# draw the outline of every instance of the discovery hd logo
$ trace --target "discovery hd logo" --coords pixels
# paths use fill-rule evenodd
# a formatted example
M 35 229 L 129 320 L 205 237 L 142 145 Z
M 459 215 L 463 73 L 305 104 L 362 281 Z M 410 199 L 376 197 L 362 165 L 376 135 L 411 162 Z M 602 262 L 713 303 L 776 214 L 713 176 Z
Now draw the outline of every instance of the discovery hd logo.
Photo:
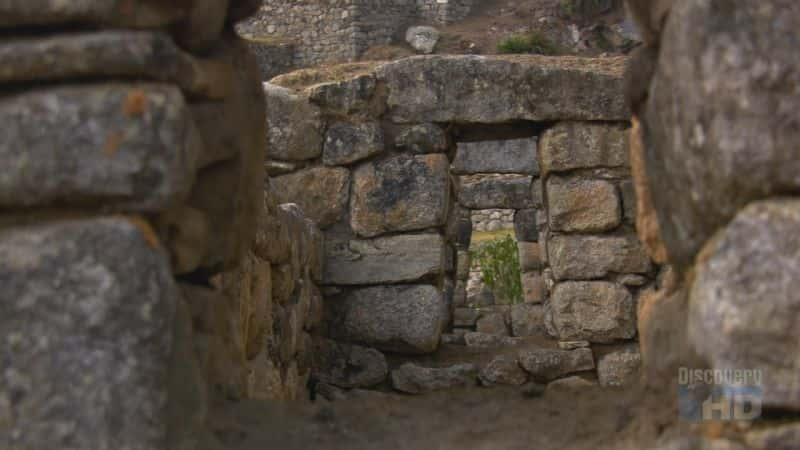
M 757 369 L 736 369 L 724 370 L 680 368 L 678 392 L 679 398 L 679 415 L 681 419 L 689 422 L 712 421 L 750 421 L 760 417 L 763 396 L 762 377 L 761 371 Z

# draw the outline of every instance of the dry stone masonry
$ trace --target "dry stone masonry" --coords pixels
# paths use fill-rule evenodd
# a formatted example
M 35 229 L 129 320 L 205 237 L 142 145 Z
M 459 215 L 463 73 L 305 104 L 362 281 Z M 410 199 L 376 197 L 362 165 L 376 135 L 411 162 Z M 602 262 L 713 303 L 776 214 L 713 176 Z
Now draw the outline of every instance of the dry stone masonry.
M 331 349 L 357 348 L 360 356 L 375 348 L 389 357 L 352 357 L 356 373 L 375 375 L 361 377 L 332 376 L 330 363 L 321 367 L 322 389 L 378 386 L 385 381 L 376 374 L 386 374 L 387 361 L 406 354 L 407 364 L 388 371 L 393 388 L 411 394 L 467 384 L 545 382 L 574 373 L 597 370 L 591 345 L 608 343 L 635 353 L 636 297 L 655 278 L 654 266 L 635 236 L 632 183 L 627 155 L 628 113 L 620 99 L 623 58 L 592 59 L 527 57 L 451 57 L 429 56 L 376 65 L 362 65 L 355 74 L 333 68 L 285 74 L 264 85 L 268 107 L 268 165 L 277 176 L 272 181 L 283 201 L 295 202 L 317 219 L 325 238 L 325 267 L 322 280 Z M 498 305 L 467 294 L 470 271 L 469 245 L 475 218 L 491 209 L 486 218 L 503 222 L 517 236 L 526 302 L 516 305 Z M 564 340 L 564 350 L 552 340 L 549 347 L 498 356 L 488 365 L 430 367 L 413 362 L 413 355 L 434 353 L 441 345 L 463 345 L 477 350 L 519 346 L 532 339 Z M 605 358 L 603 384 L 627 383 L 638 369 L 635 358 Z

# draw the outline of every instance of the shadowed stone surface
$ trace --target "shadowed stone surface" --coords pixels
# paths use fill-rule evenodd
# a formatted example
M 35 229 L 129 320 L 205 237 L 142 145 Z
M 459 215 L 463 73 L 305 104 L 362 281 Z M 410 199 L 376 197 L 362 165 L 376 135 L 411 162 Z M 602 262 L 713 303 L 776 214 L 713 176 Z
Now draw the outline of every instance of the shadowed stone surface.
M 538 167 L 536 149 L 536 138 L 526 138 L 499 141 L 463 142 L 458 144 L 456 156 L 453 162 L 453 172 L 461 174 L 488 173 L 510 173 L 538 175 Z
M 395 389 L 405 393 L 418 394 L 459 387 L 468 387 L 476 384 L 477 368 L 472 364 L 459 364 L 442 368 L 427 368 L 411 363 L 407 363 L 392 371 L 391 375 L 392 385 Z
M 89 205 L 102 201 L 111 208 L 139 211 L 160 211 L 185 198 L 193 181 L 195 166 L 202 145 L 191 121 L 182 95 L 175 87 L 155 84 L 125 85 L 120 83 L 97 86 L 63 86 L 12 95 L 0 99 L 0 123 L 6 124 L 6 129 L 0 136 L 0 206 Z
M 321 155 L 323 150 L 323 124 L 319 107 L 310 103 L 308 99 L 297 94 L 292 90 L 268 83 L 264 83 L 264 89 L 267 105 L 267 157 L 271 159 L 288 160 L 292 161 L 312 159 Z
M 384 355 L 377 350 L 349 344 L 341 343 L 326 339 L 315 339 L 312 353 L 313 375 L 321 382 L 344 388 L 368 387 L 384 381 L 388 374 L 388 366 Z
M 383 134 L 378 122 L 367 122 L 358 124 L 337 123 L 330 126 L 326 133 L 323 152 L 323 161 L 325 165 L 346 165 L 368 157 L 383 151 Z
M 796 56 L 796 32 L 800 27 L 800 13 L 795 2 L 780 0 L 750 2 L 689 0 L 675 3 L 663 34 L 660 55 L 643 119 L 646 168 L 663 240 L 672 263 L 686 268 L 707 240 L 743 207 L 752 201 L 799 190 L 800 128 L 797 114 L 800 104 L 796 89 L 800 79 L 800 61 Z
M 520 366 L 515 355 L 499 355 L 494 358 L 480 370 L 478 377 L 482 384 L 486 386 L 495 384 L 522 385 L 528 380 L 528 374 Z
M 539 152 L 542 168 L 542 173 L 560 172 L 583 168 L 607 167 L 608 168 L 628 166 L 628 131 L 627 126 L 583 123 L 575 122 L 562 122 L 543 133 L 540 144 Z
M 530 336 L 545 336 L 547 335 L 544 323 L 544 306 L 540 304 L 526 303 L 511 306 L 510 316 L 512 335 L 517 337 Z
M 355 290 L 326 302 L 331 337 L 377 348 L 382 350 L 413 354 L 434 352 L 438 345 L 443 325 L 446 319 L 441 294 L 434 286 L 424 285 L 403 285 L 401 286 L 379 286 Z
M 541 204 L 541 198 L 534 198 L 532 194 L 532 187 L 533 178 L 525 175 L 482 175 L 478 176 L 460 176 L 460 186 L 458 194 L 460 204 L 466 207 L 474 209 L 485 209 L 498 208 L 517 209 L 532 208 Z
M 559 280 L 570 279 L 578 280 L 600 278 L 612 273 L 647 273 L 653 268 L 650 260 L 636 236 L 589 236 L 569 235 L 567 236 L 553 236 L 548 242 L 549 259 L 555 278 Z
M 170 347 L 171 326 L 177 294 L 166 257 L 159 251 L 151 229 L 118 217 L 87 220 L 58 222 L 24 229 L 7 229 L 0 233 L 0 334 L 4 337 L 0 346 L 0 402 L 10 414 L 10 422 L 5 422 L 4 442 L 14 448 L 109 448 L 122 449 L 161 448 L 166 432 L 167 370 Z
M 405 231 L 416 230 L 443 225 L 446 219 L 449 197 L 449 162 L 446 156 L 437 154 L 415 156 L 399 155 L 381 161 L 365 163 L 353 171 L 353 194 L 350 207 L 351 213 L 351 225 L 354 231 L 360 235 L 370 237 L 390 231 Z
M 330 242 L 326 245 L 327 249 L 324 283 L 346 285 L 393 283 L 417 280 L 427 275 L 438 274 L 443 271 L 445 249 L 443 238 L 437 234 L 422 234 L 418 235 L 402 235 L 365 240 L 351 240 L 343 242 Z
M 317 167 L 270 179 L 274 194 L 279 203 L 293 202 L 298 204 L 307 216 L 316 222 L 322 228 L 336 223 L 343 215 L 348 202 L 351 176 L 348 170 L 344 168 L 334 168 Z
M 406 150 L 416 154 L 435 153 L 447 151 L 448 141 L 447 135 L 440 125 L 432 124 L 419 124 L 411 126 L 399 133 L 395 141 L 395 145 Z
M 751 204 L 737 215 L 732 222 L 707 244 L 697 261 L 695 281 L 690 290 L 689 332 L 691 340 L 699 354 L 707 358 L 715 369 L 753 368 L 763 371 L 763 403 L 765 407 L 776 407 L 800 410 L 800 387 L 797 376 L 800 371 L 800 332 L 797 326 L 800 313 L 800 200 L 771 200 Z
M 0 28 L 12 26 L 49 25 L 80 23 L 95 25 L 138 27 L 157 27 L 167 25 L 183 17 L 188 9 L 186 2 L 170 3 L 137 0 L 126 2 L 120 2 L 116 0 L 71 0 L 66 2 L 58 0 L 11 0 L 0 3 Z
M 598 381 L 601 386 L 625 386 L 629 384 L 634 383 L 637 379 L 641 365 L 641 355 L 639 349 L 638 344 L 629 344 L 623 348 L 604 355 L 599 358 L 597 363 Z
M 388 94 L 389 119 L 399 123 L 418 122 L 448 122 L 501 123 L 513 120 L 628 120 L 629 113 L 624 105 L 622 90 L 622 80 L 625 58 L 595 58 L 524 56 L 429 56 L 405 59 L 385 64 L 377 69 L 378 79 L 386 83 Z
M 557 284 L 551 296 L 551 307 L 554 326 L 560 340 L 585 340 L 596 343 L 607 343 L 619 339 L 630 339 L 636 335 L 636 316 L 634 300 L 627 289 L 617 284 L 603 281 L 581 282 L 570 281 Z
M 550 219 L 549 222 L 551 230 L 569 232 L 601 232 L 614 229 L 621 224 L 621 205 L 615 186 L 608 181 L 600 180 L 590 180 L 575 178 L 565 178 L 553 176 L 548 178 L 546 186 Z
M 531 242 L 537 242 L 539 239 L 539 234 L 537 224 L 537 209 L 520 209 L 515 213 L 514 220 L 514 224 L 515 234 L 518 241 Z
M 572 373 L 591 370 L 595 367 L 592 350 L 588 348 L 580 348 L 575 350 L 568 350 L 545 349 L 527 350 L 519 352 L 519 363 L 531 376 L 535 380 L 541 382 L 547 382 L 564 376 Z

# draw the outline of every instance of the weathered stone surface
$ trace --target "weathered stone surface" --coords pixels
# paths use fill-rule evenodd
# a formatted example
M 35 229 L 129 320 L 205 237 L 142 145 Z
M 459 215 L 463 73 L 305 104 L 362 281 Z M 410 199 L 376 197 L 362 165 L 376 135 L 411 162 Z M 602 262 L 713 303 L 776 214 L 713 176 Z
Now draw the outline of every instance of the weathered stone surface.
M 400 286 L 379 286 L 355 290 L 333 300 L 326 302 L 328 321 L 332 338 L 355 342 L 383 350 L 404 353 L 429 353 L 437 348 L 443 324 L 446 320 L 441 294 L 435 287 L 427 285 L 402 285 Z
M 323 83 L 310 87 L 307 91 L 310 99 L 327 110 L 342 115 L 348 115 L 367 112 L 372 117 L 380 116 L 383 107 L 373 100 L 376 83 L 374 74 L 360 74 L 354 78 L 327 83 Z
M 545 394 L 556 393 L 573 393 L 582 391 L 596 386 L 596 384 L 579 376 L 572 376 L 556 380 L 547 384 Z
M 437 153 L 447 151 L 448 147 L 448 139 L 447 135 L 440 125 L 429 123 L 424 123 L 411 126 L 399 133 L 395 140 L 395 145 L 408 151 L 415 154 Z
M 174 3 L 167 3 L 148 1 L 135 1 L 133 5 L 112 0 L 73 0 L 67 3 L 53 0 L 34 0 L 5 2 L 0 7 L 0 28 L 40 25 L 62 25 L 78 23 L 100 26 L 110 26 L 140 28 L 165 26 L 184 18 L 188 10 L 188 2 Z
M 595 367 L 593 356 L 592 349 L 584 348 L 569 351 L 553 349 L 546 349 L 526 350 L 519 352 L 519 363 L 531 376 L 535 380 L 541 382 L 547 382 L 564 376 L 572 373 L 591 370 Z
M 426 276 L 443 273 L 445 247 L 443 238 L 437 234 L 416 234 L 412 235 L 401 235 L 364 240 L 358 239 L 327 243 L 326 262 L 323 280 L 325 284 L 351 285 L 392 283 L 414 281 Z
M 528 381 L 528 375 L 519 365 L 517 359 L 514 355 L 500 355 L 495 357 L 485 366 L 479 372 L 478 377 L 481 383 L 487 386 L 495 384 L 521 385 Z
M 506 321 L 504 313 L 488 313 L 483 315 L 476 321 L 476 331 L 482 333 L 504 336 L 509 336 L 509 331 Z
M 347 165 L 379 153 L 383 151 L 383 133 L 378 122 L 367 122 L 355 124 L 340 122 L 331 125 L 326 132 L 323 153 L 323 161 L 325 165 L 333 166 L 338 165 Z
M 636 381 L 641 365 L 641 355 L 639 351 L 638 344 L 630 344 L 623 348 L 604 355 L 598 358 L 597 367 L 599 385 L 604 386 L 624 386 Z
M 264 89 L 267 105 L 267 158 L 292 161 L 312 159 L 321 155 L 323 150 L 323 124 L 319 107 L 310 103 L 308 99 L 297 94 L 291 90 L 268 83 L 264 83 Z
M 770 427 L 766 427 L 750 431 L 745 434 L 745 441 L 749 448 L 756 450 L 793 450 L 797 448 L 798 442 L 800 442 L 800 424 L 794 422 Z
M 476 332 L 468 332 L 464 334 L 465 343 L 468 347 L 477 348 L 493 348 L 511 346 L 519 344 L 520 340 L 516 338 Z
M 587 282 L 574 282 L 570 281 L 557 284 L 551 296 L 551 307 L 554 326 L 559 338 L 563 340 L 586 340 L 597 343 L 613 342 L 618 339 L 630 339 L 636 334 L 635 307 L 633 298 L 626 288 L 613 283 L 599 281 Z
M 628 165 L 628 133 L 627 125 L 621 124 L 598 124 L 575 122 L 561 122 L 542 134 L 539 151 L 542 173 L 561 172 L 584 168 L 596 168 L 601 167 L 608 168 L 623 167 Z
M 510 316 L 512 335 L 517 337 L 532 336 L 547 336 L 544 321 L 544 306 L 540 304 L 523 303 L 511 306 Z
M 520 269 L 524 272 L 534 270 L 538 270 L 542 268 L 541 247 L 539 243 L 533 242 L 518 241 L 518 251 L 520 262 Z
M 574 279 L 575 280 L 601 278 L 611 273 L 646 273 L 651 270 L 652 264 L 636 236 L 586 236 L 571 235 L 567 236 L 553 236 L 548 242 L 549 260 L 556 280 Z
M 175 87 L 155 84 L 126 85 L 121 83 L 96 86 L 71 86 L 48 88 L 7 96 L 0 100 L 0 122 L 10 126 L 0 137 L 0 207 L 24 207 L 50 205 L 66 205 L 85 206 L 103 202 L 108 208 L 151 212 L 165 209 L 186 197 L 193 181 L 195 164 L 202 145 L 191 121 L 182 95 Z
M 535 175 L 539 172 L 538 168 L 536 148 L 537 144 L 536 138 L 519 139 L 496 141 L 464 142 L 458 144 L 455 158 L 453 162 L 453 172 L 460 174 L 493 173 L 510 173 Z
M 440 38 L 440 34 L 438 30 L 429 26 L 415 26 L 407 29 L 405 36 L 406 42 L 419 53 L 426 54 L 432 54 Z
M 521 242 L 537 242 L 539 239 L 539 235 L 537 223 L 537 209 L 520 209 L 515 213 L 514 220 L 514 227 L 517 240 Z
M 469 327 L 475 326 L 476 323 L 481 314 L 480 315 L 480 311 L 474 308 L 454 308 L 453 316 L 454 326 Z
M 416 230 L 443 225 L 446 219 L 449 199 L 449 162 L 446 156 L 438 154 L 415 156 L 399 155 L 381 161 L 364 163 L 353 171 L 353 195 L 351 201 L 351 225 L 354 231 L 360 235 L 370 237 L 390 231 L 405 231 Z
M 600 180 L 591 180 L 576 178 L 565 178 L 552 176 L 547 179 L 547 195 L 550 221 L 549 225 L 552 230 L 568 232 L 601 232 L 613 229 L 621 224 L 621 205 L 615 186 L 608 181 Z
M 466 281 L 469 277 L 470 268 L 471 264 L 471 259 L 469 251 L 465 250 L 457 250 L 457 256 L 456 269 L 457 271 L 456 276 L 458 280 Z
M 587 341 L 559 341 L 558 344 L 559 348 L 563 350 L 572 350 L 580 348 L 589 348 L 591 344 Z
M 713 234 L 732 219 L 738 210 L 752 201 L 797 190 L 800 184 L 797 174 L 800 169 L 797 143 L 800 138 L 796 112 L 800 102 L 795 90 L 800 77 L 800 61 L 791 57 L 797 48 L 785 34 L 800 27 L 800 15 L 794 3 L 782 1 L 727 3 L 720 7 L 714 2 L 692 0 L 674 3 L 661 40 L 660 56 L 644 112 L 645 159 L 653 200 L 670 261 L 682 268 L 690 265 L 698 251 Z
M 537 56 L 430 56 L 404 59 L 386 64 L 377 69 L 377 78 L 387 84 L 389 117 L 398 123 L 423 122 L 503 123 L 515 120 L 627 120 L 629 113 L 624 105 L 622 90 L 625 58 L 552 58 Z
M 521 278 L 523 299 L 524 303 L 541 303 L 545 297 L 545 288 L 543 276 L 538 272 L 527 272 L 522 274 Z
M 739 213 L 703 250 L 696 264 L 696 279 L 690 288 L 689 337 L 700 355 L 708 359 L 715 369 L 747 368 L 761 370 L 763 374 L 763 406 L 800 410 L 800 385 L 796 382 L 800 364 L 796 356 L 800 350 L 800 332 L 796 326 L 800 304 L 800 279 L 796 269 L 800 263 L 800 202 L 795 200 L 774 200 L 753 203 Z
M 11 228 L 0 232 L 0 283 L 3 287 L 0 302 L 0 333 L 4 338 L 0 347 L 0 395 L 5 418 L 3 438 L 10 448 L 114 448 L 123 449 L 160 448 L 166 434 L 166 392 L 172 321 L 177 294 L 166 257 L 160 251 L 152 229 L 141 219 L 100 218 L 84 220 L 62 221 L 21 229 Z
M 668 256 L 661 235 L 658 216 L 653 203 L 653 198 L 650 189 L 650 184 L 645 165 L 645 159 L 641 126 L 639 120 L 634 117 L 632 121 L 630 148 L 631 173 L 635 189 L 636 200 L 635 209 L 635 224 L 637 233 L 646 250 L 653 261 L 659 264 L 664 264 L 668 262 Z M 630 202 L 626 202 L 625 193 L 623 189 L 623 199 L 627 216 Z
M 312 354 L 312 372 L 314 377 L 321 382 L 344 388 L 368 387 L 384 381 L 388 374 L 388 367 L 386 359 L 383 354 L 376 350 L 355 345 L 338 342 L 326 339 L 315 339 Z
M 462 333 L 455 333 L 453 334 L 442 334 L 440 341 L 442 345 L 465 345 L 464 334 Z
M 334 168 L 316 167 L 299 171 L 294 173 L 273 178 L 271 181 L 276 199 L 280 203 L 297 203 L 307 215 L 321 227 L 329 226 L 339 221 L 342 217 L 348 202 L 351 176 L 348 170 L 344 168 Z
M 469 208 L 476 209 L 504 208 L 515 209 L 532 208 L 541 204 L 541 198 L 535 199 L 532 195 L 531 186 L 533 181 L 532 177 L 524 175 L 480 175 L 476 176 L 461 176 L 458 196 L 460 204 Z
M 173 32 L 177 41 L 184 47 L 194 52 L 204 52 L 213 46 L 220 36 L 226 23 L 228 8 L 233 0 L 194 0 L 183 4 L 186 9 L 186 16 L 174 27 Z
M 392 385 L 394 389 L 405 393 L 420 394 L 434 391 L 474 385 L 476 381 L 477 369 L 473 364 L 457 364 L 452 366 L 440 368 L 431 368 L 419 366 L 413 363 L 406 363 L 391 372 Z

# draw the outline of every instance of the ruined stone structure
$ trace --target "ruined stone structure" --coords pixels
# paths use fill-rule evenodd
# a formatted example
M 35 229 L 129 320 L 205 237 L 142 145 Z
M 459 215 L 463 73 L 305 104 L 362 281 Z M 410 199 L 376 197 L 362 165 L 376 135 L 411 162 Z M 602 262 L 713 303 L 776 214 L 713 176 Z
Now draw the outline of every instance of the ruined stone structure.
M 326 242 L 324 288 L 328 309 L 328 334 L 332 339 L 393 354 L 422 354 L 436 351 L 441 340 L 475 346 L 511 345 L 528 336 L 552 336 L 579 350 L 553 350 L 568 369 L 541 376 L 546 379 L 595 368 L 590 345 L 628 342 L 636 337 L 635 298 L 654 278 L 654 268 L 634 234 L 634 200 L 627 156 L 628 112 L 620 102 L 623 58 L 598 59 L 526 57 L 424 57 L 383 64 L 342 78 L 325 81 L 325 72 L 284 75 L 267 84 L 269 165 L 285 172 L 272 180 L 280 200 L 298 202 L 321 226 Z M 476 310 L 466 306 L 466 284 L 469 271 L 470 209 L 513 208 L 525 289 L 525 304 L 498 305 Z M 387 365 L 377 354 L 363 360 L 360 370 L 372 374 L 361 386 L 379 383 Z M 410 380 L 431 369 L 406 366 L 391 378 L 396 388 L 406 390 Z M 538 376 L 541 357 L 522 355 L 533 378 Z M 353 388 L 347 384 L 328 376 L 330 384 Z M 463 380 L 463 371 L 455 369 L 452 379 Z M 516 376 L 513 383 L 529 378 Z
M 322 299 L 313 282 L 321 279 L 321 234 L 295 205 L 279 205 L 264 191 L 265 107 L 258 69 L 246 46 L 234 33 L 231 24 L 249 14 L 246 2 L 218 2 L 210 9 L 202 2 L 128 2 L 129 10 L 112 1 L 56 1 L 0 2 L 0 67 L 3 94 L 0 100 L 0 209 L 0 410 L 0 447 L 7 449 L 191 449 L 204 435 L 206 414 L 217 398 L 295 398 L 305 395 L 311 349 L 309 332 L 321 323 Z
M 253 40 L 262 40 L 259 46 L 274 47 L 277 40 L 290 44 L 294 50 L 294 64 L 296 68 L 306 67 L 325 62 L 343 62 L 356 60 L 363 51 L 374 45 L 389 44 L 400 38 L 409 26 L 418 23 L 429 23 L 448 24 L 466 18 L 476 0 L 340 0 L 331 2 L 309 1 L 286 2 L 273 0 L 264 0 L 260 10 L 253 18 L 238 27 L 240 33 Z M 273 43 L 262 41 L 268 37 Z

